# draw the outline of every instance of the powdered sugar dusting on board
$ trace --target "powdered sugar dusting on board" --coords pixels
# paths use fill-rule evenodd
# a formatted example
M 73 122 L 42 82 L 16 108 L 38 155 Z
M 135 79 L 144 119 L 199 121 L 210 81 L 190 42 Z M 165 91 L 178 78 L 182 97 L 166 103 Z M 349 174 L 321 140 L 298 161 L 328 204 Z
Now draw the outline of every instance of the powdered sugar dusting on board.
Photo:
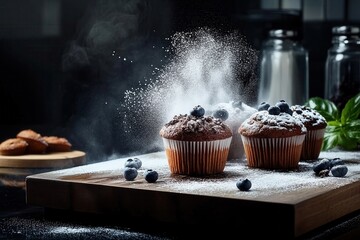
M 312 163 L 301 163 L 299 170 L 290 172 L 282 172 L 248 168 L 244 162 L 242 163 L 228 163 L 224 170 L 224 174 L 216 176 L 199 178 L 193 177 L 175 177 L 167 178 L 161 188 L 165 188 L 183 193 L 207 195 L 216 195 L 230 196 L 234 197 L 239 196 L 243 198 L 254 199 L 261 197 L 296 191 L 309 189 L 330 187 L 335 188 L 357 181 L 357 179 L 348 177 L 342 178 L 337 178 L 330 176 L 322 178 L 315 175 L 312 169 Z M 252 187 L 250 191 L 244 192 L 239 191 L 236 186 L 236 180 L 248 178 L 252 183 Z M 360 166 L 353 164 L 348 166 L 350 174 L 355 172 L 360 173 Z
M 281 201 L 284 195 L 294 192 L 299 192 L 303 193 L 308 190 L 325 191 L 328 189 L 335 189 L 360 180 L 360 152 L 349 152 L 335 151 L 321 152 L 319 160 L 312 162 L 306 161 L 300 161 L 298 170 L 284 172 L 280 171 L 249 168 L 245 159 L 238 161 L 228 161 L 222 174 L 218 174 L 204 177 L 192 177 L 181 175 L 173 175 L 170 173 L 165 153 L 161 151 L 155 153 L 123 158 L 100 163 L 92 164 L 56 171 L 59 178 L 65 180 L 77 180 L 81 181 L 85 180 L 89 183 L 100 184 L 104 183 L 119 186 L 126 184 L 126 187 L 130 187 L 173 192 L 177 193 L 226 197 L 231 198 L 237 198 L 253 200 L 264 200 L 268 195 L 273 201 L 275 197 Z M 331 173 L 326 177 L 317 177 L 312 169 L 315 164 L 323 158 L 341 158 L 348 168 L 348 172 L 346 176 L 341 178 L 332 176 Z M 138 157 L 143 162 L 137 177 L 134 181 L 126 181 L 122 174 L 126 159 Z M 156 183 L 147 183 L 144 178 L 143 173 L 148 169 L 152 169 L 158 171 L 159 177 Z M 236 184 L 236 180 L 248 178 L 252 182 L 252 186 L 250 190 L 244 192 L 237 189 Z M 303 194 L 293 194 L 297 198 Z

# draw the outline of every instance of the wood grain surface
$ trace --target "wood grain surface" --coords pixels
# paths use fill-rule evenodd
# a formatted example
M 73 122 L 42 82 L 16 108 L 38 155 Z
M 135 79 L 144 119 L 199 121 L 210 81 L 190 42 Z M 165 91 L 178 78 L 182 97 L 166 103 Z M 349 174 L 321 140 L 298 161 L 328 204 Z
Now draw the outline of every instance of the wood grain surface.
M 125 161 L 129 158 L 122 158 L 55 171 L 31 175 L 26 178 L 26 198 L 29 205 L 41 206 L 46 208 L 86 213 L 106 214 L 127 219 L 144 219 L 177 225 L 186 224 L 198 224 L 221 225 L 234 224 L 243 228 L 259 226 L 259 229 L 268 230 L 284 237 L 298 237 L 360 209 L 360 152 L 350 153 L 343 152 L 322 154 L 323 157 L 341 157 L 349 167 L 349 172 L 345 178 L 338 178 L 330 176 L 324 178 L 314 177 L 309 163 L 302 163 L 300 170 L 292 173 L 267 171 L 247 168 L 246 161 L 227 163 L 223 174 L 207 177 L 192 177 L 170 174 L 164 151 L 150 154 L 134 156 L 140 158 L 143 163 L 138 176 L 134 181 L 125 181 L 122 171 Z M 252 180 L 253 185 L 249 192 L 240 192 L 235 185 L 236 180 L 247 177 Z M 148 167 L 159 171 L 159 180 L 155 183 L 147 183 L 142 174 Z
M 19 168 L 56 168 L 71 167 L 79 165 L 82 165 L 86 163 L 86 159 L 85 158 L 86 154 L 81 151 L 74 150 L 69 152 L 59 152 L 39 154 L 31 154 L 15 156 L 8 156 L 0 155 L 0 167 Z

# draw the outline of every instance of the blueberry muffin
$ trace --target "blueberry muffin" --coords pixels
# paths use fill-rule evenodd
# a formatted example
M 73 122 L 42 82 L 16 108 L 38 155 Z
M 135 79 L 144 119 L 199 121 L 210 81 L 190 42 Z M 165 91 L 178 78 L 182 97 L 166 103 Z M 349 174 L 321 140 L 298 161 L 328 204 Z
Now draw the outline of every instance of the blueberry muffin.
M 268 105 L 264 108 L 259 108 L 260 110 L 252 115 L 242 123 L 238 130 L 242 137 L 245 153 L 249 167 L 267 169 L 289 170 L 298 168 L 303 144 L 307 130 L 303 123 L 298 119 L 292 116 L 291 111 L 287 103 L 284 101 L 273 106 Z
M 298 105 L 290 106 L 293 112 L 293 116 L 298 119 L 304 124 L 307 129 L 307 133 L 305 138 L 301 155 L 301 160 L 317 160 L 319 156 L 321 151 L 324 138 L 325 130 L 327 126 L 327 122 L 323 116 L 318 112 L 310 107 Z
M 160 129 L 160 136 L 162 137 L 169 166 L 171 173 L 175 174 L 194 175 L 208 175 L 222 173 L 226 165 L 229 149 L 232 137 L 232 130 L 221 119 L 205 115 L 205 110 L 200 106 L 195 106 L 193 110 L 188 114 L 182 114 L 176 115 Z

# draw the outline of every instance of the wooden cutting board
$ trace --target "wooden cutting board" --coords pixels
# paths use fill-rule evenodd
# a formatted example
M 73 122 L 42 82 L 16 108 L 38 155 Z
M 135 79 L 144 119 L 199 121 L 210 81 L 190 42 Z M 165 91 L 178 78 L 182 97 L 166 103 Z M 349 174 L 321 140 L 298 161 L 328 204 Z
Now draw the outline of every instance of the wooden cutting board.
M 228 162 L 223 174 L 201 178 L 173 175 L 169 172 L 165 152 L 147 154 L 135 156 L 142 160 L 143 164 L 139 170 L 139 174 L 134 181 L 126 181 L 122 173 L 124 163 L 129 158 L 122 158 L 55 171 L 31 175 L 26 178 L 26 199 L 28 204 L 53 209 L 96 214 L 108 214 L 123 219 L 145 219 L 150 222 L 170 223 L 175 225 L 188 224 L 224 224 L 231 223 L 244 229 L 257 226 L 261 229 L 266 229 L 280 236 L 291 238 L 298 237 L 335 220 L 360 209 L 360 153 L 339 152 L 335 153 L 323 153 L 319 156 L 332 158 L 339 157 L 344 160 L 350 170 L 344 179 L 330 176 L 324 178 L 316 177 L 312 170 L 312 163 L 301 161 L 299 170 L 291 172 L 269 171 L 248 168 L 244 159 L 238 162 Z M 159 172 L 159 180 L 155 183 L 146 183 L 143 174 L 149 167 Z M 235 182 L 241 178 L 247 178 L 252 181 L 252 188 L 247 192 L 242 192 L 237 189 Z M 218 231 L 228 231 L 224 229 Z
M 69 152 L 59 152 L 40 154 L 30 154 L 15 156 L 8 156 L 0 155 L 0 167 L 13 168 L 60 168 L 71 167 L 85 164 L 86 160 L 85 157 L 85 153 L 81 151 L 74 150 Z

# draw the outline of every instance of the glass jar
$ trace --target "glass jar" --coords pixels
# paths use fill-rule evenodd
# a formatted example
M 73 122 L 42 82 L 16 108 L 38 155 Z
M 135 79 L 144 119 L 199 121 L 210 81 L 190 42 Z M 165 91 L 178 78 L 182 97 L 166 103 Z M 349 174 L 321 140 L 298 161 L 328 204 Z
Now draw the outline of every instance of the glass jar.
M 360 28 L 355 26 L 337 26 L 332 28 L 332 45 L 328 50 L 325 68 L 325 82 L 324 97 L 329 100 L 335 103 L 339 109 L 343 109 L 347 101 L 358 93 L 360 92 Z
M 276 29 L 269 32 L 269 38 L 264 43 L 261 52 L 260 77 L 258 97 L 258 104 L 265 101 L 272 105 L 276 103 L 280 100 L 285 100 L 289 105 L 293 105 L 297 104 L 301 105 L 305 103 L 309 96 L 308 77 L 308 52 L 297 39 L 297 32 L 293 30 Z

